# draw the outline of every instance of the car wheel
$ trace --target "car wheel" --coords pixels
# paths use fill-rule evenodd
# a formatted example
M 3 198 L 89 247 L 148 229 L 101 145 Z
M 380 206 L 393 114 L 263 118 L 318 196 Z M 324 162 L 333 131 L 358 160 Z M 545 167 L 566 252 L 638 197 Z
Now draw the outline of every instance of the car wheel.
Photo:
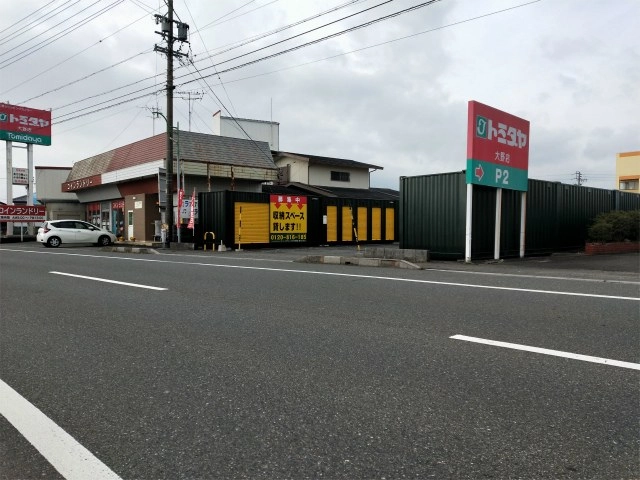
M 47 246 L 55 248 L 59 246 L 61 243 L 61 242 L 60 238 L 53 236 L 48 239 L 46 245 L 47 243 Z
M 100 236 L 98 240 L 98 245 L 101 246 L 109 246 L 111 243 L 111 241 L 109 237 L 107 236 Z

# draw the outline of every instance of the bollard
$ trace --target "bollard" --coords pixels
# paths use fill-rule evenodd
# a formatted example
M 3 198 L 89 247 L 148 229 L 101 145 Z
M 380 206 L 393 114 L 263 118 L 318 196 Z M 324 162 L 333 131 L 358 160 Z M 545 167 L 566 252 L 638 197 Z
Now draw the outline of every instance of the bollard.
M 204 235 L 204 243 L 203 248 L 205 252 L 207 249 L 207 239 L 208 235 L 211 235 L 211 243 L 212 247 L 211 248 L 214 252 L 215 250 L 215 236 L 214 232 L 205 232 Z

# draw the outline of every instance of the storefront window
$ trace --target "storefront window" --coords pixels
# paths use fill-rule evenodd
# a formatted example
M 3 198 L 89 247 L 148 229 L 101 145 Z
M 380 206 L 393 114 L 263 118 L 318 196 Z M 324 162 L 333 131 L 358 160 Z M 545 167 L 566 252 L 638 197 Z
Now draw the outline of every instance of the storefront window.
M 119 200 L 111 202 L 112 213 L 111 211 L 112 217 L 111 230 L 117 237 L 124 236 L 124 200 Z
M 87 221 L 97 226 L 100 226 L 100 220 L 101 216 L 100 207 L 100 203 L 88 203 L 86 209 L 86 217 Z
M 111 202 L 102 202 L 101 207 L 101 220 L 100 227 L 107 230 L 111 230 L 110 225 L 111 227 Z

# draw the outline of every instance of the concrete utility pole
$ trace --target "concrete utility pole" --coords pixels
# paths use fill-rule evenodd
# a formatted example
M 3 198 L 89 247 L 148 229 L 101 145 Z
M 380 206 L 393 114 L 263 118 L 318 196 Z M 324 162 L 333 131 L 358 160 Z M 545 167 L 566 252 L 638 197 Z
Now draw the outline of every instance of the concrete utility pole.
M 175 230 L 173 210 L 173 193 L 172 188 L 173 166 L 173 92 L 174 88 L 173 81 L 173 57 L 187 56 L 187 54 L 174 51 L 173 46 L 175 41 L 187 42 L 188 25 L 177 21 L 178 35 L 176 39 L 173 34 L 173 26 L 174 22 L 173 15 L 173 0 L 167 0 L 168 14 L 165 16 L 155 14 L 156 24 L 161 24 L 161 32 L 155 32 L 161 35 L 167 43 L 166 48 L 155 45 L 154 50 L 163 53 L 167 56 L 167 114 L 166 118 L 167 144 L 167 148 L 165 161 L 166 175 L 166 194 L 165 221 L 168 227 L 167 244 L 175 240 Z

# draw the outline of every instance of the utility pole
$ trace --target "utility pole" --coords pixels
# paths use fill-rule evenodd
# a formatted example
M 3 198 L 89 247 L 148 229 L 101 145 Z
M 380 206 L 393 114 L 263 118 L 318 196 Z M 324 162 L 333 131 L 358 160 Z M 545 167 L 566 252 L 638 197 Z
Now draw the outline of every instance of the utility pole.
M 173 92 L 174 88 L 173 81 L 173 57 L 186 57 L 187 54 L 172 50 L 176 40 L 182 42 L 187 42 L 188 25 L 184 23 L 174 21 L 173 0 L 167 0 L 168 14 L 165 16 L 155 14 L 156 24 L 161 24 L 161 31 L 156 33 L 162 36 L 167 44 L 166 48 L 155 45 L 154 50 L 165 54 L 167 58 L 167 85 L 166 89 L 167 97 L 167 117 L 166 115 L 167 148 L 165 161 L 166 175 L 166 194 L 165 221 L 168 227 L 167 244 L 175 239 L 172 180 L 173 174 Z M 178 37 L 174 37 L 173 30 L 174 23 L 177 23 Z
M 182 99 L 188 101 L 188 112 L 189 126 L 188 128 L 191 132 L 191 119 L 192 105 L 192 101 L 199 100 L 203 99 L 204 92 L 194 91 L 180 91 L 175 93 L 183 95 L 188 95 L 188 97 L 179 97 Z M 192 97 L 193 94 L 193 99 Z
M 581 172 L 580 171 L 576 171 L 575 174 L 575 176 L 577 183 L 578 186 L 582 186 L 587 180 L 587 179 L 583 177 Z

